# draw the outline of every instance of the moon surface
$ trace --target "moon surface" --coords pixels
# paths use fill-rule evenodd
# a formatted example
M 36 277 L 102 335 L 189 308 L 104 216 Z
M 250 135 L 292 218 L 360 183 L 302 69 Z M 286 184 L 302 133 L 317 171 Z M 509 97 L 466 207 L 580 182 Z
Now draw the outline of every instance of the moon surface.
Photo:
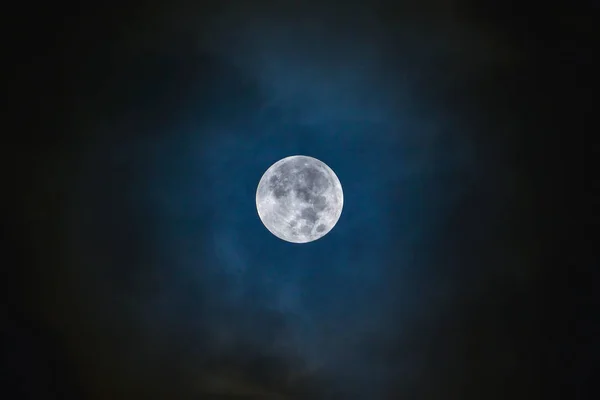
M 256 204 L 259 217 L 267 229 L 274 235 L 283 240 L 294 243 L 305 243 L 314 241 L 326 235 L 335 226 L 341 215 L 343 206 L 343 193 L 341 183 L 333 170 L 320 160 L 308 156 L 296 155 L 281 159 L 266 170 L 259 183 L 256 194 Z

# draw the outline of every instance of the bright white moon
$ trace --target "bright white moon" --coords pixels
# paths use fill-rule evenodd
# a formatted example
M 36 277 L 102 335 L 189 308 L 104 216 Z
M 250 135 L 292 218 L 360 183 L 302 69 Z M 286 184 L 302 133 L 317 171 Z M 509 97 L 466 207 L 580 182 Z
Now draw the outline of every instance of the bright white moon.
M 294 243 L 307 243 L 318 239 L 326 235 L 335 225 L 341 216 L 343 205 L 343 193 L 340 181 L 334 172 L 324 163 L 317 159 L 306 156 L 297 155 L 284 158 L 271 166 L 263 175 L 258 186 L 256 196 L 256 203 L 259 216 L 266 228 L 276 236 L 283 240 Z

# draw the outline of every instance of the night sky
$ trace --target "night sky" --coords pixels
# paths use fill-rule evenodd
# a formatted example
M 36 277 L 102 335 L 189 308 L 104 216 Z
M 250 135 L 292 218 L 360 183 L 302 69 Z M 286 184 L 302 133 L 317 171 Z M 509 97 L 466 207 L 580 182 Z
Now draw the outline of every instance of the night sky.
M 575 139 L 588 127 L 592 105 L 588 74 L 592 69 L 592 7 L 540 10 L 524 1 L 499 5 L 460 1 L 427 0 L 415 2 L 248 1 L 105 3 L 75 7 L 64 4 L 26 5 L 10 14 L 9 87 L 12 100 L 3 123 L 4 221 L 2 297 L 3 392 L 6 399 L 361 399 L 546 399 L 561 386 L 573 400 L 583 398 L 583 387 L 590 377 L 585 365 L 600 353 L 591 347 L 600 331 L 583 308 L 591 303 L 592 283 L 579 289 L 582 253 L 568 250 L 581 228 L 574 228 L 575 188 L 581 190 L 583 156 L 575 152 Z M 319 241 L 294 245 L 276 238 L 263 226 L 256 211 L 255 194 L 261 175 L 278 159 L 298 154 L 319 158 L 335 171 L 344 189 L 344 210 L 335 228 Z

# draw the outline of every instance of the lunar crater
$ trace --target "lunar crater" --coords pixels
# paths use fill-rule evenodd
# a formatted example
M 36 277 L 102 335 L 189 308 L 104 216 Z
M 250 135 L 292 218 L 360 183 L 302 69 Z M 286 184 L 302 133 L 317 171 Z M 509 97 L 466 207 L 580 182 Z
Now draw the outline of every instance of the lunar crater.
M 301 213 L 301 217 L 311 223 L 313 223 L 319 219 L 318 215 L 316 211 L 311 207 L 308 207 L 303 209 Z

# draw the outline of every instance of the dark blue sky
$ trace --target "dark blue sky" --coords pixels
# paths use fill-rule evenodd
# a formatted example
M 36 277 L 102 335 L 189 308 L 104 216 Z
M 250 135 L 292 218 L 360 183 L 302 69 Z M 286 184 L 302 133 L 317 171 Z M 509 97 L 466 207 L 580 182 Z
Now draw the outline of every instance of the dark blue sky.
M 262 4 L 203 7 L 179 4 L 122 9 L 90 7 L 74 23 L 64 25 L 66 34 L 51 37 L 36 59 L 50 66 L 28 83 L 42 88 L 35 104 L 51 104 L 43 115 L 56 138 L 40 138 L 30 156 L 23 201 L 26 223 L 20 229 L 27 240 L 29 296 L 23 306 L 55 344 L 35 344 L 41 348 L 52 347 L 65 367 L 56 373 L 85 399 L 169 399 L 206 398 L 207 393 L 281 395 L 273 398 L 416 399 L 444 398 L 481 399 L 530 398 L 540 387 L 543 253 L 543 207 L 538 202 L 546 186 L 539 162 L 547 158 L 534 143 L 553 124 L 536 125 L 539 115 L 551 113 L 556 104 L 543 101 L 546 78 L 537 67 L 550 56 L 522 37 L 525 27 L 492 12 L 431 0 L 419 6 L 363 5 L 286 7 Z M 276 161 L 296 153 L 316 157 L 332 167 L 342 183 L 345 200 L 342 216 L 333 230 L 320 240 L 301 245 L 284 242 L 267 231 L 256 213 L 255 192 L 262 173 Z M 569 90 L 569 83 L 554 82 L 558 90 Z

